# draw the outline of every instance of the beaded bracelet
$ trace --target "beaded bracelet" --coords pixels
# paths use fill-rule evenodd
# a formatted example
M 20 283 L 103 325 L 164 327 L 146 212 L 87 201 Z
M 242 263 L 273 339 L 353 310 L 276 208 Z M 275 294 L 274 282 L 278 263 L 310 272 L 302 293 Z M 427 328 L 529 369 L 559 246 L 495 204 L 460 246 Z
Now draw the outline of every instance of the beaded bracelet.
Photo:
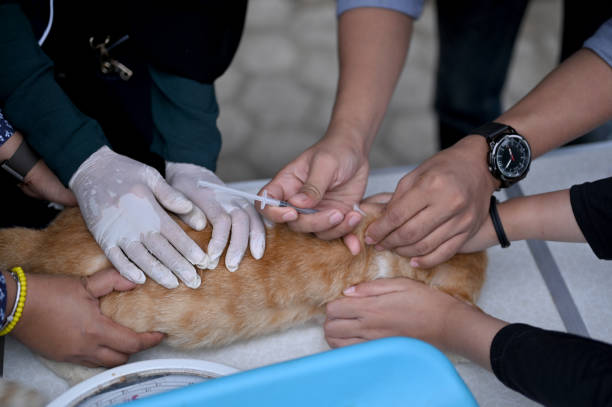
M 27 283 L 25 274 L 21 267 L 15 267 L 10 271 L 17 284 L 17 290 L 14 305 L 10 315 L 6 319 L 5 325 L 0 329 L 0 336 L 4 336 L 11 332 L 21 317 L 25 303 L 27 291 Z

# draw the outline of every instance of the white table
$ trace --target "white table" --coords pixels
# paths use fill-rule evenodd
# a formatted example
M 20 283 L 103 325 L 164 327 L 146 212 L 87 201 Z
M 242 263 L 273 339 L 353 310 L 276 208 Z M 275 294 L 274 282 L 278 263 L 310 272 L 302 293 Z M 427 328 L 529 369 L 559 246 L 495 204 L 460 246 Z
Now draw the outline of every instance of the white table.
M 564 319 L 579 325 L 581 321 L 591 337 L 612 343 L 612 297 L 609 293 L 612 287 L 612 263 L 598 260 L 586 244 L 547 243 L 536 249 L 535 257 L 526 242 L 515 242 L 508 250 L 497 247 L 489 249 L 488 276 L 479 301 L 479 306 L 492 315 L 511 322 L 522 322 L 549 329 L 566 330 Z M 320 326 L 313 322 L 286 332 L 235 344 L 220 349 L 185 353 L 162 346 L 141 353 L 133 357 L 131 361 L 171 357 L 189 357 L 205 359 L 243 369 L 248 369 L 327 350 Z M 546 154 L 533 163 L 528 178 L 519 184 L 526 195 L 569 187 L 573 184 L 612 176 L 612 141 L 565 148 Z M 9 337 L 5 352 L 5 377 L 38 389 L 51 399 L 67 389 L 67 384 L 39 363 L 30 351 Z M 482 406 L 528 406 L 536 404 L 504 386 L 490 373 L 469 362 L 459 362 L 455 366 Z M 557 269 L 567 288 L 568 298 L 560 298 L 561 307 L 574 304 L 575 315 L 560 315 L 536 261 L 546 257 L 546 248 L 551 251 L 552 269 Z M 397 167 L 372 171 L 366 195 L 393 190 L 398 181 L 412 167 Z M 243 189 L 255 192 L 264 184 L 264 179 L 233 184 Z M 499 199 L 506 199 L 504 192 L 499 192 Z

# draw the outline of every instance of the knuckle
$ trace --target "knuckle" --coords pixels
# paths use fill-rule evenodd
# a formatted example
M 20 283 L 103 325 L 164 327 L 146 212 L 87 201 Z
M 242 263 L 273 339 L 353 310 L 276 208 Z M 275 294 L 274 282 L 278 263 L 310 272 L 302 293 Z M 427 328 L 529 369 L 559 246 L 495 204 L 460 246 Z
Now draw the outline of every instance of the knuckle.
M 432 246 L 431 242 L 421 240 L 414 245 L 414 250 L 417 255 L 424 255 L 431 252 Z
M 311 197 L 317 200 L 318 200 L 322 199 L 323 195 L 323 193 L 315 186 L 311 184 L 305 182 L 300 191 Z

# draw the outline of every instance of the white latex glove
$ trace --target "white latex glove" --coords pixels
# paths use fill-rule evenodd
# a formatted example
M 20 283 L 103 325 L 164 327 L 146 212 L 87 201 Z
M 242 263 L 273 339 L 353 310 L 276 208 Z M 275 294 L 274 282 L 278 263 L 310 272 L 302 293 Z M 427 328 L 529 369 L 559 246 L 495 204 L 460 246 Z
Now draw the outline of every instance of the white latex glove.
M 119 273 L 134 283 L 145 283 L 145 274 L 166 288 L 178 287 L 177 275 L 188 287 L 196 288 L 202 283 L 193 265 L 205 265 L 209 262 L 206 254 L 178 225 L 160 205 L 180 215 L 190 213 L 194 206 L 185 196 L 168 185 L 158 171 L 151 167 L 117 153 L 104 146 L 91 155 L 78 169 L 68 184 L 76 196 L 84 220 L 95 239 Z
M 207 251 L 210 260 L 209 269 L 215 268 L 221 255 L 226 247 L 231 232 L 231 238 L 225 258 L 226 268 L 231 271 L 237 270 L 249 244 L 252 256 L 256 259 L 260 259 L 265 249 L 265 229 L 260 216 L 252 204 L 243 198 L 223 192 L 198 186 L 198 181 L 202 180 L 219 184 L 224 184 L 214 173 L 203 167 L 191 164 L 166 162 L 166 178 L 169 184 L 187 196 L 195 205 L 191 213 L 182 216 L 183 220 L 195 229 L 203 229 L 206 225 L 207 219 L 213 224 L 212 237 L 209 243 Z

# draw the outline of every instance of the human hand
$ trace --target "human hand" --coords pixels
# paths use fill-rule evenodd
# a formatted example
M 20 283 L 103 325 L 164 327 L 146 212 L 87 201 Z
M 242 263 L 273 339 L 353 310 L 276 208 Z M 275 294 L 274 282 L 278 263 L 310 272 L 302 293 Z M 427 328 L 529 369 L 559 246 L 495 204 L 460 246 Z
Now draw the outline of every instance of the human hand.
M 52 202 L 66 206 L 76 206 L 77 202 L 73 193 L 61 183 L 57 177 L 47 166 L 43 160 L 39 160 L 25 176 L 23 182 L 19 184 L 20 189 L 27 195 L 34 198 L 46 200 Z
M 334 239 L 351 232 L 361 221 L 362 215 L 353 209 L 365 192 L 369 167 L 367 155 L 351 143 L 333 138 L 325 138 L 299 156 L 280 171 L 262 190 L 267 190 L 268 195 L 277 199 L 286 200 L 297 207 L 308 208 L 317 207 L 319 213 L 300 217 L 293 208 L 283 208 L 267 207 L 261 212 L 269 219 L 277 223 L 287 223 L 291 229 L 301 232 L 313 232 L 321 239 Z M 354 255 L 360 250 L 359 242 L 355 236 L 349 235 L 344 241 Z
M 467 136 L 451 147 L 436 154 L 401 179 L 382 217 L 371 224 L 366 231 L 366 244 L 375 244 L 380 248 L 392 250 L 403 256 L 412 257 L 411 264 L 415 267 L 430 268 L 447 260 L 454 255 L 463 244 L 478 231 L 488 214 L 489 199 L 496 187 L 496 181 L 489 172 L 485 158 L 487 149 L 486 144 L 481 136 Z
M 256 259 L 260 259 L 263 255 L 265 248 L 265 229 L 260 216 L 250 202 L 241 197 L 217 190 L 198 187 L 199 180 L 225 185 L 213 172 L 203 167 L 191 164 L 166 162 L 166 177 L 170 185 L 185 194 L 195 204 L 192 211 L 182 216 L 184 221 L 200 230 L 206 226 L 207 218 L 213 225 L 212 236 L 207 249 L 209 260 L 208 268 L 214 269 L 229 240 L 229 245 L 225 259 L 226 268 L 231 271 L 237 270 L 249 244 L 252 256 Z
M 45 357 L 58 361 L 75 363 L 93 367 L 98 366 L 111 367 L 127 362 L 129 355 L 157 345 L 165 336 L 160 332 L 139 333 L 116 323 L 101 313 L 99 305 L 99 298 L 113 291 L 126 291 L 134 288 L 134 284 L 124 279 L 115 270 L 107 269 L 90 276 L 79 279 L 74 277 L 36 274 L 32 273 L 27 274 L 28 290 L 24 310 L 20 320 L 11 334 L 31 349 Z
M 180 215 L 190 213 L 194 206 L 185 196 L 168 185 L 158 172 L 151 167 L 116 153 L 104 146 L 91 155 L 79 168 L 68 183 L 76 196 L 82 215 L 91 233 L 113 265 L 125 278 L 136 283 L 144 283 L 146 274 L 158 283 L 167 288 L 178 287 L 178 281 L 173 272 L 189 287 L 196 288 L 202 283 L 193 265 L 204 267 L 209 263 L 206 254 L 179 226 L 160 205 Z
M 339 347 L 390 336 L 404 336 L 418 338 L 438 347 L 445 347 L 444 338 L 447 317 L 455 306 L 463 306 L 462 302 L 438 290 L 417 281 L 405 278 L 375 280 L 350 287 L 344 291 L 345 297 L 329 302 L 326 307 L 327 317 L 324 327 L 326 340 L 331 347 Z

